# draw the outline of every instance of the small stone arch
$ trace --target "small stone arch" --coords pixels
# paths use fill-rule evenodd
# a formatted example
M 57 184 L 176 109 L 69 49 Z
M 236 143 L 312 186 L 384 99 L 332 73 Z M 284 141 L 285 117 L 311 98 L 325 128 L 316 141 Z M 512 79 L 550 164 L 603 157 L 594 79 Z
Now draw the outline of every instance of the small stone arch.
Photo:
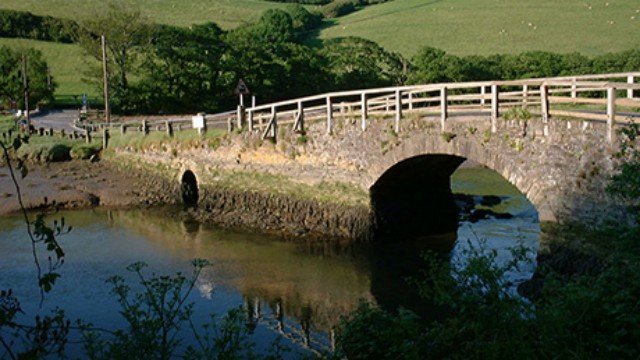
M 190 170 L 186 170 L 183 174 L 181 178 L 181 192 L 182 200 L 184 205 L 193 207 L 197 206 L 199 198 L 199 192 L 197 179 L 194 173 Z

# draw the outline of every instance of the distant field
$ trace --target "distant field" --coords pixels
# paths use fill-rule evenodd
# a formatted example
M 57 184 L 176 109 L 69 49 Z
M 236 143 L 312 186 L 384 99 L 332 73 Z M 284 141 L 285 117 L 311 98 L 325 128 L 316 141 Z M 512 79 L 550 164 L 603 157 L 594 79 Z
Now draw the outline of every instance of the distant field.
M 122 0 L 121 2 L 137 5 L 142 12 L 155 22 L 183 26 L 213 21 L 225 29 L 236 27 L 244 23 L 256 21 L 263 11 L 270 8 L 283 7 L 287 4 L 254 0 L 188 0 L 176 1 L 154 0 Z M 55 80 L 59 85 L 56 91 L 56 97 L 63 95 L 75 95 L 86 93 L 96 97 L 98 90 L 81 81 L 81 75 L 86 67 L 79 47 L 75 45 L 67 45 L 29 40 L 0 38 L 0 45 L 7 45 L 13 48 L 26 47 L 33 47 L 42 51 L 46 60 L 51 67 L 52 74 Z M 81 20 L 90 16 L 107 2 L 102 0 L 1 0 L 0 9 L 8 9 L 28 11 L 38 15 L 44 15 Z
M 320 32 L 322 39 L 349 36 L 360 36 L 377 42 L 387 49 L 411 56 L 421 47 L 426 45 L 442 49 L 456 55 L 483 55 L 499 53 L 516 53 L 532 50 L 542 50 L 554 52 L 579 52 L 590 56 L 640 47 L 640 0 L 634 0 L 427 0 L 395 0 L 391 2 L 368 7 L 345 17 L 337 19 L 336 23 Z
M 55 92 L 57 97 L 61 95 L 78 95 L 84 93 L 94 96 L 97 95 L 97 89 L 81 81 L 83 71 L 87 68 L 86 58 L 82 56 L 82 51 L 79 46 L 71 44 L 62 44 L 56 43 L 22 39 L 12 39 L 0 38 L 0 46 L 5 45 L 9 46 L 14 49 L 27 48 L 34 48 L 40 50 L 50 67 L 52 76 L 58 85 Z
M 177 1 L 155 0 L 121 0 L 122 3 L 134 4 L 140 8 L 143 13 L 156 22 L 181 26 L 188 26 L 193 24 L 213 21 L 225 29 L 233 28 L 244 23 L 255 21 L 265 9 L 287 6 L 287 4 L 254 0 L 183 0 Z M 85 19 L 107 2 L 103 0 L 2 0 L 0 8 L 27 11 L 39 15 L 43 15 L 80 20 Z

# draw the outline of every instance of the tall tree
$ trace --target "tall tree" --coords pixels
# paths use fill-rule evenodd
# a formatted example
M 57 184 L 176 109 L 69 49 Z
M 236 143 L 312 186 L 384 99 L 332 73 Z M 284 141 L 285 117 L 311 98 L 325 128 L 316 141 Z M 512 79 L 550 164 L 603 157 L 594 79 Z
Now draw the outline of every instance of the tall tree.
M 214 23 L 207 23 L 186 28 L 179 28 L 168 26 L 158 26 L 155 31 L 150 49 L 143 64 L 143 77 L 139 85 L 140 93 L 147 94 L 145 99 L 148 112 L 170 113 L 175 112 L 194 112 L 204 110 L 208 112 L 219 110 L 219 87 L 220 59 L 224 50 L 222 39 L 223 31 Z
M 297 42 L 290 14 L 280 10 L 269 10 L 264 13 L 258 23 L 241 27 L 229 32 L 226 37 L 227 49 L 222 60 L 224 71 L 223 81 L 230 95 L 238 79 L 242 78 L 246 81 L 253 93 L 257 95 L 261 101 L 270 101 L 307 95 L 325 90 L 328 80 L 325 61 L 322 57 L 318 57 L 314 50 Z
M 7 107 L 10 101 L 16 101 L 19 108 L 24 108 L 24 90 L 22 72 L 22 55 L 25 54 L 28 64 L 27 69 L 27 73 L 29 81 L 29 102 L 32 107 L 38 105 L 47 103 L 53 100 L 53 94 L 55 87 L 55 82 L 48 83 L 47 67 L 47 63 L 43 60 L 41 52 L 35 49 L 13 50 L 6 46 L 1 46 L 0 51 L 0 106 Z
M 106 38 L 109 67 L 109 80 L 111 89 L 110 96 L 113 101 L 113 107 L 122 111 L 127 111 L 132 105 L 132 101 L 129 82 L 132 74 L 134 74 L 140 62 L 140 53 L 149 46 L 151 38 L 151 27 L 147 18 L 141 14 L 140 10 L 121 1 L 107 3 L 106 9 L 101 9 L 88 20 L 80 24 L 76 40 L 89 56 L 101 61 L 102 55 L 100 38 L 103 34 Z M 102 85 L 102 76 L 100 70 L 92 69 L 88 76 L 96 83 Z

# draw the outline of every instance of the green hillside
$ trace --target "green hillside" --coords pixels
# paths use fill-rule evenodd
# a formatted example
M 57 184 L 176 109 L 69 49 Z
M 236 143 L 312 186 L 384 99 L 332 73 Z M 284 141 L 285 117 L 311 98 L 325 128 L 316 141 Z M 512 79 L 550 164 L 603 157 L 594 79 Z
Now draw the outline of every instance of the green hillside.
M 14 49 L 29 48 L 33 48 L 42 52 L 50 68 L 51 74 L 58 86 L 55 92 L 57 97 L 61 95 L 76 95 L 84 93 L 96 96 L 99 90 L 82 81 L 82 74 L 88 66 L 86 62 L 91 60 L 89 58 L 82 56 L 82 50 L 78 45 L 72 44 L 64 44 L 24 39 L 14 39 L 0 38 L 0 46 L 6 45 Z
M 287 4 L 255 0 L 190 0 L 174 1 L 152 0 L 121 0 L 122 3 L 138 6 L 146 16 L 159 23 L 181 26 L 188 26 L 195 23 L 202 23 L 211 21 L 215 22 L 224 29 L 229 29 L 248 22 L 253 22 L 258 19 L 261 13 L 266 9 L 285 6 Z M 27 11 L 31 12 L 37 15 L 43 15 L 80 20 L 87 18 L 106 1 L 98 0 L 2 0 L 0 8 Z
M 541 50 L 553 52 L 579 52 L 589 56 L 640 47 L 640 0 L 521 0 L 395 0 L 383 4 L 367 7 L 358 12 L 336 20 L 334 24 L 321 32 L 322 39 L 349 36 L 359 36 L 375 41 L 387 49 L 399 52 L 406 56 L 412 56 L 421 47 L 429 45 L 456 55 L 484 55 L 498 53 L 516 53 L 532 50 Z

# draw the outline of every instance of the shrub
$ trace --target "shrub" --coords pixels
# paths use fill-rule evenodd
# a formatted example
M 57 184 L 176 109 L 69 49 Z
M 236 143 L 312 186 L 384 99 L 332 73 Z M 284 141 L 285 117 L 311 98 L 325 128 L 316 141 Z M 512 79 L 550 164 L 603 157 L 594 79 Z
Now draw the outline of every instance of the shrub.
M 361 3 L 357 0 L 337 0 L 326 5 L 322 9 L 322 14 L 327 18 L 333 18 L 343 16 L 351 13 L 356 10 L 356 6 Z
M 73 33 L 77 30 L 78 26 L 75 21 L 67 19 L 61 19 L 48 16 L 41 16 L 35 15 L 29 12 L 9 10 L 0 10 L 0 37 L 19 38 L 25 38 L 66 43 L 73 43 Z
M 72 159 L 78 159 L 82 160 L 92 158 L 90 157 L 98 153 L 99 153 L 100 149 L 99 145 L 77 144 L 79 145 L 75 145 L 71 148 L 70 155 Z

